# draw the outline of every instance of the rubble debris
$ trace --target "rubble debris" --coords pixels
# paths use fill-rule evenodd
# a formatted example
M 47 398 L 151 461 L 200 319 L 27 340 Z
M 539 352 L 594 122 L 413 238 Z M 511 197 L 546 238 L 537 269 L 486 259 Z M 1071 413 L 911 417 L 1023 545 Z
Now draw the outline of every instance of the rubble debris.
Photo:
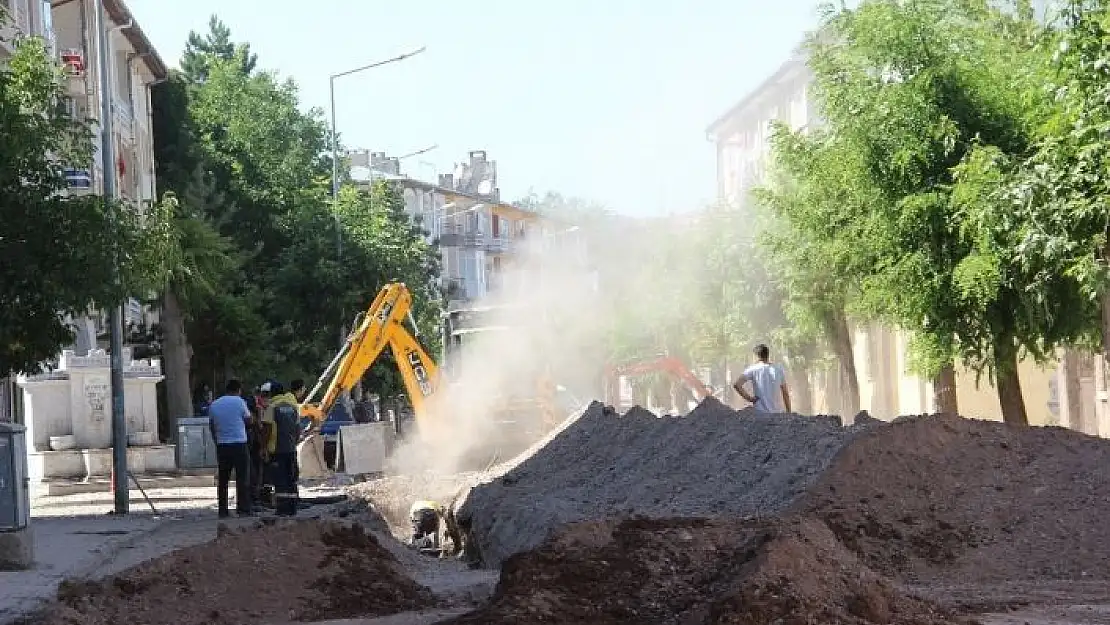
M 462 498 L 457 513 L 461 525 L 466 526 L 485 566 L 497 567 L 508 556 L 537 547 L 552 530 L 566 523 L 617 516 L 692 517 L 771 515 L 781 512 L 815 483 L 839 451 L 855 437 L 873 427 L 885 427 L 884 423 L 842 427 L 838 420 L 791 415 L 765 415 L 752 410 L 735 411 L 710 397 L 685 417 L 659 417 L 638 407 L 621 416 L 606 415 L 603 405 L 595 401 L 577 421 L 502 476 L 477 486 Z
M 169 623 L 184 625 L 242 624 L 385 615 L 438 605 L 432 593 L 402 572 L 394 556 L 359 525 L 327 521 L 291 521 L 224 531 L 212 542 L 185 548 L 99 581 L 82 580 L 62 582 L 57 599 L 36 621 L 39 625 L 107 625 L 111 624 L 150 625 Z
M 582 522 L 565 527 L 534 550 L 512 556 L 504 562 L 501 581 L 489 605 L 440 625 L 491 625 L 529 623 L 612 625 L 678 625 L 686 623 L 744 625 L 834 623 L 846 625 L 937 625 L 963 622 L 926 601 L 904 595 L 889 581 L 862 565 L 821 522 L 806 521 L 707 519 L 634 519 Z

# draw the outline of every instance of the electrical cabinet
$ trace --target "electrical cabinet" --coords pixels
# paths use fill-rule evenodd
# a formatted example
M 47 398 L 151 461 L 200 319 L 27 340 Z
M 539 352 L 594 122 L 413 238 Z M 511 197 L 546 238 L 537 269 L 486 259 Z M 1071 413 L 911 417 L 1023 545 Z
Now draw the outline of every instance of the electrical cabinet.
M 217 466 L 217 451 L 216 444 L 211 434 L 208 417 L 178 418 L 177 427 L 177 434 L 176 457 L 178 468 L 185 469 L 212 468 Z
M 27 466 L 26 441 L 26 432 L 24 426 L 10 423 L 0 423 L 0 532 L 15 531 L 27 527 L 30 516 L 30 487 Z

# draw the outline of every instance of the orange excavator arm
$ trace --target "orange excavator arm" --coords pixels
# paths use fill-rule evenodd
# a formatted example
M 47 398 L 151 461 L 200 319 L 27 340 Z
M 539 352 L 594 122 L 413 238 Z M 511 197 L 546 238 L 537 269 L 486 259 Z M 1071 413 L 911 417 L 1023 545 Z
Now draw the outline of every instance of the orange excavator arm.
M 694 394 L 697 400 L 701 401 L 713 395 L 713 390 L 706 385 L 689 370 L 682 361 L 675 357 L 669 356 L 662 356 L 652 360 L 636 362 L 608 368 L 606 377 L 607 401 L 610 405 L 616 405 L 619 401 L 619 377 L 641 375 L 657 371 L 666 373 L 682 381 Z

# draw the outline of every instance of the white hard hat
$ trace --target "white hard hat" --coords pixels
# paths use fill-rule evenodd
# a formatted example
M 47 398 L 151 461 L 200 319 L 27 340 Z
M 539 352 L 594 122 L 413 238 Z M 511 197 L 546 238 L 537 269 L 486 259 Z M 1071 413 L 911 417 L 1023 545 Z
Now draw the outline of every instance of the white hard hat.
M 271 390 L 271 382 L 267 381 L 262 384 L 260 388 L 260 391 L 264 393 L 269 393 Z

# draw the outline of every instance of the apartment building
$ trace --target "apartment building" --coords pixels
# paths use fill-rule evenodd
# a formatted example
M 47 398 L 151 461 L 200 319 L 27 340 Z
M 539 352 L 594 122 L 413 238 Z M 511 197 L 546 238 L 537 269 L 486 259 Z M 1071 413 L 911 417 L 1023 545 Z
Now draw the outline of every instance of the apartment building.
M 156 199 L 152 112 L 150 96 L 152 86 L 166 79 L 168 68 L 122 0 L 103 0 L 106 15 L 109 58 L 106 64 L 110 87 L 110 104 L 115 162 L 108 175 L 114 176 L 115 187 L 120 198 L 140 211 Z M 65 72 L 70 109 L 75 117 L 102 120 L 101 78 L 98 71 L 100 40 L 97 29 L 96 0 L 53 0 L 50 4 L 54 47 Z M 73 163 L 65 170 L 71 193 L 103 193 L 105 178 L 100 143 L 98 139 L 93 163 Z M 107 332 L 106 315 L 94 314 L 79 324 L 83 329 L 77 345 L 78 349 L 96 345 L 95 336 Z M 152 312 L 131 299 L 124 307 L 124 322 L 126 326 L 148 325 L 153 321 Z
M 522 288 L 526 273 L 509 271 L 514 265 L 519 267 L 527 253 L 558 248 L 561 262 L 585 261 L 585 245 L 573 225 L 561 223 L 503 201 L 498 187 L 496 161 L 489 160 L 485 151 L 471 151 L 466 162 L 457 163 L 452 173 L 439 175 L 435 183 L 408 177 L 402 173 L 399 160 L 380 152 L 354 151 L 349 154 L 353 180 L 364 186 L 371 179 L 392 181 L 402 187 L 406 212 L 428 232 L 428 240 L 438 244 L 442 261 L 441 284 L 453 306 L 482 299 L 492 294 Z
M 122 0 L 103 0 L 107 17 L 111 106 L 116 162 L 108 174 L 114 176 L 119 196 L 140 210 L 155 199 L 154 168 L 150 87 L 167 77 L 168 69 Z M 14 51 L 14 40 L 19 36 L 39 36 L 45 40 L 49 53 L 55 56 L 64 69 L 69 110 L 74 117 L 96 121 L 102 119 L 98 55 L 100 40 L 98 35 L 95 0 L 0 0 L 0 63 Z M 102 193 L 104 181 L 99 134 L 92 163 L 68 163 L 66 174 L 70 193 Z M 75 347 L 80 351 L 98 346 L 97 336 L 106 332 L 106 315 L 92 312 L 88 317 L 73 321 L 79 328 Z M 0 380 L 0 421 L 10 420 L 18 402 L 10 378 Z M 125 324 L 134 325 L 152 323 L 151 312 L 134 299 L 124 306 Z
M 709 126 L 707 136 L 717 147 L 718 186 L 720 197 L 743 210 L 753 210 L 751 191 L 767 181 L 767 166 L 770 153 L 770 126 L 773 121 L 784 122 L 795 130 L 818 128 L 822 122 L 810 94 L 811 75 L 803 53 L 797 52 L 772 75 Z M 886 418 L 902 414 L 916 414 L 935 410 L 931 381 L 912 374 L 909 368 L 909 337 L 906 332 L 869 323 L 852 323 L 852 339 L 860 391 L 860 407 L 876 416 Z M 1077 410 L 1075 404 L 1059 398 L 1066 387 L 1064 368 L 1052 364 L 1044 368 L 1027 360 L 1019 368 L 1030 422 L 1037 424 L 1064 424 L 1093 433 L 1110 433 L 1110 423 L 1099 424 L 1096 417 L 1093 371 L 1089 358 L 1082 358 L 1068 369 L 1079 375 L 1083 398 Z M 957 369 L 957 400 L 962 414 L 978 418 L 1001 419 L 1001 411 L 995 388 L 985 377 L 980 383 L 973 371 Z M 843 385 L 835 368 L 814 372 L 809 381 L 813 390 L 811 409 L 816 412 L 841 413 L 846 403 L 840 391 Z

